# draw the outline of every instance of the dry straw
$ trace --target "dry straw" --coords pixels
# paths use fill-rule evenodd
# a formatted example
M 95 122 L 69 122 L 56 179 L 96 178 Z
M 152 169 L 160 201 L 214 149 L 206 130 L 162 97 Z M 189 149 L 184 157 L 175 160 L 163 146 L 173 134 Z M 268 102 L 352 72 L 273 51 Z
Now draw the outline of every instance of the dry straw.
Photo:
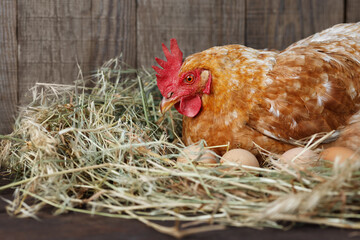
M 124 69 L 117 58 L 108 62 L 91 77 L 79 80 L 73 85 L 38 84 L 32 89 L 33 101 L 19 113 L 12 135 L 1 136 L 0 160 L 3 169 L 8 169 L 16 179 L 13 183 L 0 187 L 0 189 L 15 188 L 14 199 L 8 201 L 8 212 L 19 217 L 34 217 L 44 205 L 51 205 L 56 209 L 55 214 L 71 211 L 111 217 L 136 219 L 164 233 L 179 237 L 198 232 L 221 229 L 227 226 L 236 226 L 285 228 L 293 222 L 312 223 L 345 228 L 360 229 L 360 161 L 333 166 L 323 165 L 311 168 L 293 169 L 279 164 L 275 155 L 264 150 L 265 168 L 234 168 L 230 171 L 222 171 L 222 166 L 205 166 L 196 164 L 196 160 L 190 164 L 177 164 L 175 160 L 184 148 L 179 137 L 181 130 L 181 118 L 174 110 L 163 117 L 159 115 L 158 106 L 160 98 L 153 75 L 144 70 L 138 71 Z M 173 227 L 167 227 L 154 220 L 173 220 L 177 223 Z M 315 147 L 320 142 L 314 142 L 306 147 Z

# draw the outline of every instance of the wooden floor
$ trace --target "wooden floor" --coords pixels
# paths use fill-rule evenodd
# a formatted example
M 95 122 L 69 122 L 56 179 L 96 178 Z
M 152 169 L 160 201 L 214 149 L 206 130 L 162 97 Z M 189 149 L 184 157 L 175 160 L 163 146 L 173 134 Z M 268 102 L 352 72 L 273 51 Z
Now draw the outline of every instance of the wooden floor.
M 32 219 L 20 219 L 9 216 L 5 210 L 6 203 L 0 199 L 0 239 L 5 240 L 23 240 L 62 239 L 100 239 L 121 239 L 138 240 L 142 239 L 153 240 L 161 240 L 174 239 L 171 237 L 160 233 L 135 220 L 131 220 L 117 219 L 74 213 L 65 214 L 60 216 L 51 216 L 51 209 L 47 209 L 39 215 L 40 221 Z M 351 239 L 351 240 L 360 239 L 360 230 L 349 230 L 323 227 L 312 225 L 303 225 L 295 227 L 289 231 L 285 231 L 272 229 L 258 230 L 247 228 L 229 228 L 225 230 L 203 233 L 185 237 L 186 240 L 197 239 L 201 240 L 224 239 L 231 240 L 240 239 L 249 240 L 256 239 L 267 240 L 274 239 L 278 240 L 315 239 L 338 240 Z M 4 190 L 0 195 L 4 198 L 11 199 L 12 194 L 12 190 Z M 0 179 L 0 185 L 6 184 L 10 180 Z

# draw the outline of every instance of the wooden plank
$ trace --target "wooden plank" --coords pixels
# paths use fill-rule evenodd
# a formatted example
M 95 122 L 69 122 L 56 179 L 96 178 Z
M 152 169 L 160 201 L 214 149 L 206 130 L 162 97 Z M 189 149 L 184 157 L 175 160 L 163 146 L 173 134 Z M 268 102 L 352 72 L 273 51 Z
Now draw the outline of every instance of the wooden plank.
M 103 62 L 115 57 L 122 55 L 122 60 L 131 67 L 136 67 L 136 1 L 130 0 L 93 0 L 92 7 L 92 35 L 93 43 L 92 41 L 91 53 L 89 57 L 98 66 L 102 65 Z
M 176 38 L 185 56 L 205 49 L 217 45 L 222 45 L 232 43 L 244 43 L 245 4 L 245 0 L 238 1 L 234 0 L 229 1 L 223 0 L 201 0 L 197 1 L 185 0 L 174 1 L 156 0 L 138 0 L 137 17 L 137 41 L 138 53 L 137 51 L 138 66 L 142 66 L 149 67 L 155 63 L 154 57 L 163 57 L 161 43 L 165 43 L 168 47 L 171 38 Z
M 297 1 L 289 0 L 247 0 L 246 45 L 256 48 L 266 48 L 283 49 L 294 42 L 338 23 L 344 22 L 344 0 L 330 0 L 326 1 L 320 0 L 301 0 Z
M 2 240 L 31 240 L 66 239 L 79 240 L 83 239 L 90 240 L 113 239 L 155 240 L 174 240 L 175 238 L 161 233 L 134 219 L 124 219 L 82 214 L 65 214 L 54 217 L 47 213 L 40 216 L 41 221 L 30 218 L 21 218 L 10 217 L 4 213 L 0 215 L 0 232 Z M 265 240 L 312 239 L 351 240 L 358 239 L 360 232 L 355 229 L 350 229 L 334 228 L 315 225 L 303 224 L 294 224 L 294 226 L 286 231 L 279 229 L 270 228 L 258 229 L 242 227 L 230 227 L 220 231 L 211 231 L 195 233 L 189 236 L 182 238 L 188 240 L 212 240 L 216 239 L 237 240 L 241 239 L 252 240 Z M 163 224 L 170 227 L 175 223 L 168 221 L 158 221 L 159 224 Z
M 119 56 L 124 51 L 124 61 L 132 65 L 136 65 L 136 18 L 136 2 L 129 0 L 124 1 L 118 0 L 28 0 L 26 1 L 18 1 L 19 43 L 20 49 L 19 58 L 19 65 L 20 99 L 22 104 L 28 100 L 23 96 L 35 82 L 73 83 L 78 74 L 78 62 L 85 76 L 109 59 Z
M 360 20 L 360 1 L 358 0 L 346 0 L 346 17 L 345 21 L 348 22 L 359 22 Z
M 11 131 L 11 126 L 16 109 L 17 99 L 17 48 L 16 27 L 17 23 L 16 14 L 17 9 L 16 6 L 16 2 L 12 0 L 2 0 L 0 3 L 0 134 L 5 134 Z
M 59 1 L 55 0 L 30 0 L 24 1 L 18 0 L 18 23 L 19 65 L 19 85 L 20 103 L 25 104 L 28 100 L 28 89 L 32 87 L 36 82 L 42 82 L 71 83 L 75 80 L 78 71 L 76 65 L 77 60 L 84 71 L 88 70 L 85 62 L 86 58 L 86 50 L 91 48 L 91 2 L 84 0 L 76 0 L 72 1 L 66 0 Z

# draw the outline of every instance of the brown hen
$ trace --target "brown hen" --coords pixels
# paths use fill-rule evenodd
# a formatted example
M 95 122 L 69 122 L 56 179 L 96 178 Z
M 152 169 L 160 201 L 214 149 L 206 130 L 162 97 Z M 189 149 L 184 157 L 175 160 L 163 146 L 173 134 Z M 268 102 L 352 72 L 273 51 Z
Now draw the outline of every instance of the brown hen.
M 360 23 L 353 24 L 340 24 L 309 37 L 291 45 L 281 52 L 258 50 L 240 45 L 230 45 L 211 48 L 189 56 L 183 61 L 181 52 L 175 39 L 171 40 L 170 52 L 163 44 L 163 48 L 167 61 L 156 58 L 162 69 L 156 66 L 158 87 L 164 97 L 160 108 L 164 112 L 174 105 L 179 112 L 183 114 L 183 139 L 186 145 L 203 139 L 210 145 L 230 144 L 230 148 L 245 148 L 258 155 L 255 143 L 272 152 L 280 153 L 292 147 L 294 140 L 302 139 L 316 133 L 334 130 L 343 134 L 338 140 L 351 139 L 350 148 L 357 148 L 359 140 L 358 133 L 353 132 L 354 126 L 360 119 Z M 332 139 L 336 139 L 339 134 L 335 134 Z

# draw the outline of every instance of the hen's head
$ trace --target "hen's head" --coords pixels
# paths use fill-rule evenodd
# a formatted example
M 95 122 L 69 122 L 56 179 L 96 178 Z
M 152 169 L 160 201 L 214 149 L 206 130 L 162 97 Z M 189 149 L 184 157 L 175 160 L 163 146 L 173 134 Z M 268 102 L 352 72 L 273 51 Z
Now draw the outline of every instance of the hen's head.
M 157 62 L 162 68 L 153 65 L 153 68 L 157 73 L 157 85 L 163 97 L 160 108 L 162 113 L 166 112 L 168 110 L 173 106 L 182 114 L 188 117 L 195 117 L 200 112 L 202 104 L 201 97 L 204 94 L 210 94 L 211 75 L 208 70 L 198 68 L 185 72 L 181 72 L 181 67 L 183 63 L 183 54 L 179 48 L 176 39 L 171 39 L 170 46 L 171 53 L 163 43 L 162 46 L 167 61 L 157 58 L 155 58 Z

